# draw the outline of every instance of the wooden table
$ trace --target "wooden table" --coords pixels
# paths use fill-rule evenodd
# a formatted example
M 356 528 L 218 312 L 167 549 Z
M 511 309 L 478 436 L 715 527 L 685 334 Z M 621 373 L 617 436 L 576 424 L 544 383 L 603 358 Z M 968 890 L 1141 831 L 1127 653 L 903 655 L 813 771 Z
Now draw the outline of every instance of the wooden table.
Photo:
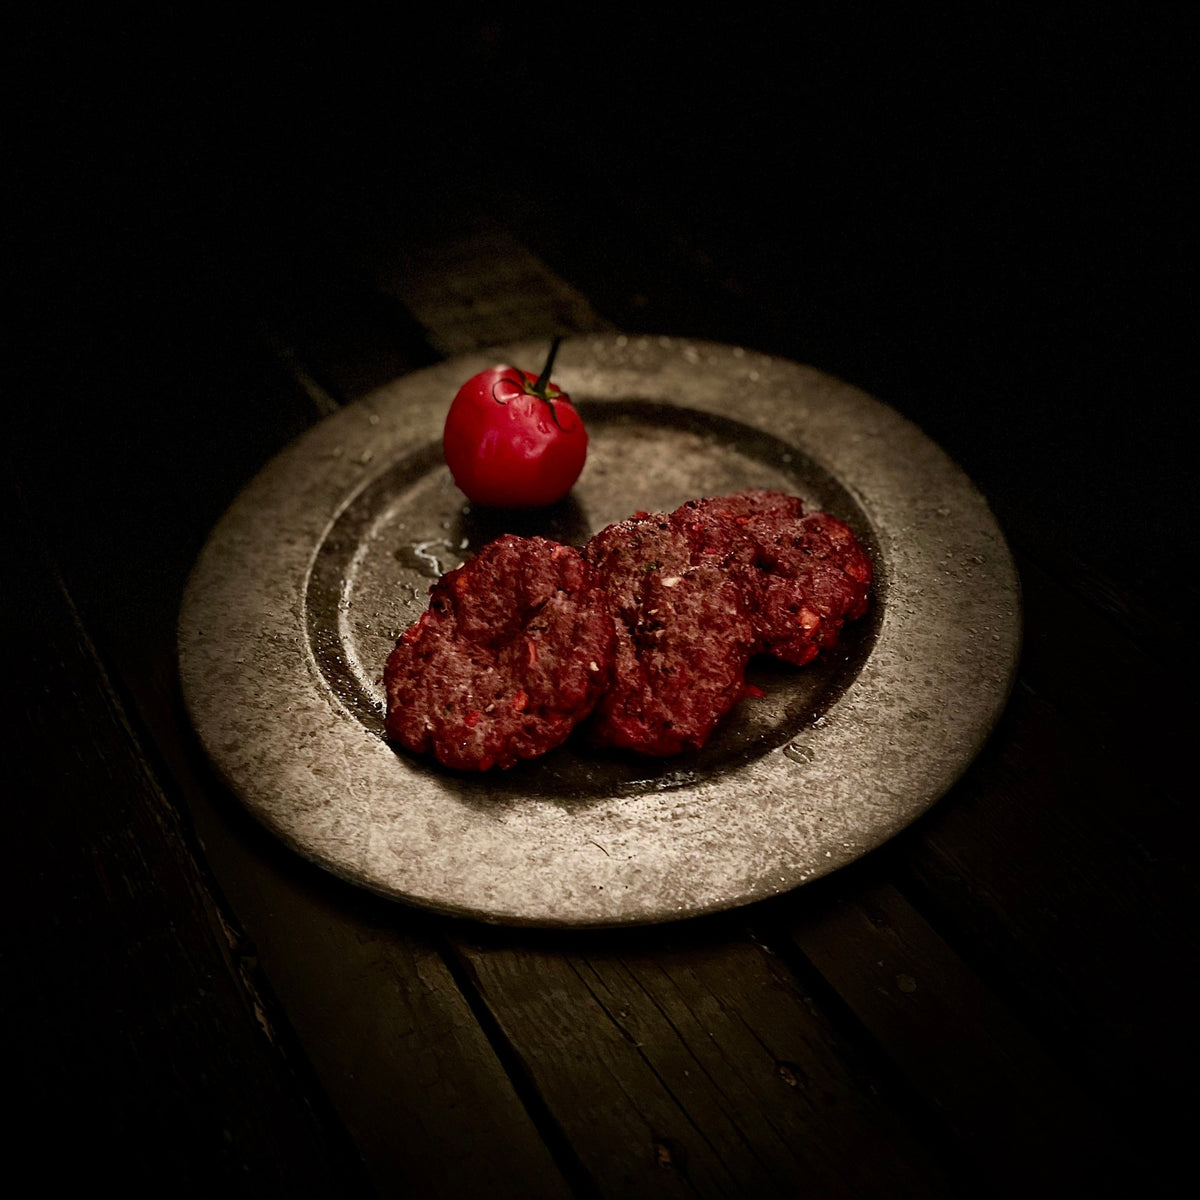
M 1167 1194 L 1191 1127 L 1183 1098 L 1195 1068 L 1193 799 L 1172 762 L 1191 730 L 1172 683 L 1189 654 L 1187 593 L 1167 549 L 1178 478 L 1163 433 L 1183 411 L 1162 377 L 1135 422 L 1120 420 L 1149 361 L 1144 341 L 1115 337 L 1127 309 L 1095 305 L 1088 332 L 1068 321 L 1049 350 L 1030 327 L 1062 298 L 1090 291 L 1085 271 L 1032 279 L 1019 304 L 1014 279 L 1032 263 L 987 240 L 1000 218 L 922 264 L 902 249 L 901 227 L 932 248 L 945 222 L 919 222 L 915 173 L 903 177 L 895 206 L 845 208 L 866 168 L 848 168 L 830 201 L 755 207 L 706 174 L 700 152 L 674 147 L 671 172 L 638 173 L 663 148 L 612 119 L 564 139 L 569 106 L 497 151 L 495 126 L 405 128 L 404 155 L 391 152 L 384 118 L 346 132 L 333 117 L 306 128 L 331 89 L 306 102 L 294 74 L 285 107 L 245 111 L 178 102 L 169 145 L 114 118 L 149 109 L 122 96 L 78 124 L 75 92 L 29 137 L 40 215 L 28 228 L 32 321 L 12 393 L 4 501 L 9 798 L 4 1008 L 14 1161 L 35 1164 L 44 1181 L 118 1182 L 128 1194 L 579 1196 Z M 261 831 L 215 777 L 182 712 L 173 633 L 183 584 L 208 530 L 247 479 L 293 436 L 398 375 L 465 351 L 526 337 L 613 329 L 707 337 L 813 362 L 873 391 L 924 426 L 982 485 L 1010 538 L 1024 587 L 1025 641 L 1018 683 L 999 727 L 960 783 L 915 827 L 836 875 L 764 904 L 675 925 L 573 933 L 487 927 L 384 901 L 318 871 Z M 469 65 L 495 67 L 512 45 L 485 27 Z M 1017 220 L 1070 223 L 1062 200 Z M 944 220 L 978 211 L 969 180 Z M 1082 399 L 1103 375 L 1117 398 Z M 1118 167 L 1096 143 L 1083 166 Z M 371 103 L 396 99 L 376 82 Z M 870 147 L 887 159 L 887 130 Z

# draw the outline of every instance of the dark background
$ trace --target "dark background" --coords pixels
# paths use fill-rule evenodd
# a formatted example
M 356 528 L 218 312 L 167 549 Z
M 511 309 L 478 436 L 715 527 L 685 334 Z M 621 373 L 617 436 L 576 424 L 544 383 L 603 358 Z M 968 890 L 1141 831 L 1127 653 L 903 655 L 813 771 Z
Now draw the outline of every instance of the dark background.
M 1188 29 L 1143 14 L 1033 17 L 800 15 L 790 19 L 604 17 L 543 27 L 452 17 L 374 27 L 124 28 L 97 19 L 29 24 L 9 45 L 15 216 L 8 229 L 20 308 L 34 323 L 19 339 L 18 413 L 73 408 L 85 459 L 102 446 L 117 454 L 163 424 L 157 377 L 178 377 L 231 333 L 223 323 L 324 288 L 335 305 L 348 264 L 379 233 L 394 237 L 448 194 L 498 215 L 550 263 L 586 285 L 604 314 L 625 328 L 711 337 L 807 360 L 878 394 L 923 426 L 975 476 L 1010 531 L 1029 523 L 1110 576 L 1143 578 L 1147 605 L 1179 593 L 1174 547 L 1190 505 L 1192 402 L 1187 109 L 1195 46 Z M 44 452 L 70 463 L 67 423 L 54 420 Z

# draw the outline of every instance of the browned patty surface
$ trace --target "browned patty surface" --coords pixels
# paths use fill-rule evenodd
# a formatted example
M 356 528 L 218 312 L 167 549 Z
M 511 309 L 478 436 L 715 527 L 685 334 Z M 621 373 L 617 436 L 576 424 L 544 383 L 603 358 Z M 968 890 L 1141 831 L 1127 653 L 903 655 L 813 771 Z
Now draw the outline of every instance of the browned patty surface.
M 611 606 L 617 629 L 617 646 L 613 680 L 598 706 L 590 729 L 595 742 L 659 756 L 702 746 L 720 720 L 743 695 L 745 666 L 755 640 L 741 587 L 729 572 L 694 549 L 685 531 L 665 514 L 638 517 L 607 527 L 590 540 L 584 551 Z
M 446 766 L 468 770 L 512 767 L 518 760 L 540 755 L 561 743 L 594 705 L 608 684 L 613 659 L 614 631 L 608 605 L 580 551 L 545 539 L 506 535 L 486 545 L 474 559 L 445 575 L 433 586 L 428 610 L 401 636 L 383 671 L 388 703 L 387 737 L 415 752 L 432 753 Z
M 873 574 L 870 558 L 845 523 L 825 513 L 804 513 L 800 499 L 777 492 L 753 490 L 737 494 L 689 502 L 670 515 L 688 531 L 689 539 L 739 580 L 751 612 L 757 639 L 756 649 L 801 666 L 836 645 L 845 621 L 864 615 Z

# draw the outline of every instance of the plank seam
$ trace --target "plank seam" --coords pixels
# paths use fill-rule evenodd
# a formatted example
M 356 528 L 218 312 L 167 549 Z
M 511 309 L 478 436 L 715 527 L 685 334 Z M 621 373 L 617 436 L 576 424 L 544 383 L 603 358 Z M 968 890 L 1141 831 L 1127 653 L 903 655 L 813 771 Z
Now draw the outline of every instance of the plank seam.
M 438 935 L 439 950 L 448 970 L 509 1080 L 518 1099 L 538 1132 L 567 1186 L 581 1200 L 602 1200 L 600 1191 L 541 1094 L 532 1072 L 519 1051 L 507 1036 L 483 996 L 479 982 L 469 961 L 456 946 L 449 935 Z

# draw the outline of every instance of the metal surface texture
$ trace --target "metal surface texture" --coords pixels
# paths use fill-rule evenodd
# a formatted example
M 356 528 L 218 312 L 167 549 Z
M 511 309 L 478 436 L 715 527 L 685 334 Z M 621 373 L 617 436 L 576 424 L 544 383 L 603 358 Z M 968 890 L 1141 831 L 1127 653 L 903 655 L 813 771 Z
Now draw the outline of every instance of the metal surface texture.
M 189 579 L 180 618 L 180 676 L 191 720 L 216 767 L 250 811 L 296 851 L 346 879 L 399 900 L 491 922 L 552 926 L 611 926 L 677 919 L 741 905 L 796 887 L 855 859 L 903 829 L 947 792 L 976 755 L 1004 707 L 1016 668 L 1020 638 L 1019 586 L 1004 538 L 982 497 L 958 467 L 918 429 L 880 401 L 810 368 L 735 347 L 677 339 L 608 335 L 567 340 L 554 377 L 583 411 L 592 438 L 588 464 L 570 498 L 547 512 L 501 515 L 471 511 L 442 463 L 439 437 L 448 403 L 465 378 L 499 362 L 540 363 L 546 344 L 524 343 L 459 358 L 400 379 L 314 427 L 263 468 L 214 529 Z M 703 752 L 661 762 L 593 750 L 580 736 L 541 759 L 504 772 L 468 777 L 394 750 L 382 738 L 384 662 L 397 634 L 423 610 L 429 583 L 501 532 L 538 533 L 577 544 L 613 520 L 751 486 L 785 489 L 847 521 L 871 551 L 878 574 L 869 616 L 849 629 L 843 655 L 803 670 L 756 663 L 751 679 L 765 694 L 742 702 Z

